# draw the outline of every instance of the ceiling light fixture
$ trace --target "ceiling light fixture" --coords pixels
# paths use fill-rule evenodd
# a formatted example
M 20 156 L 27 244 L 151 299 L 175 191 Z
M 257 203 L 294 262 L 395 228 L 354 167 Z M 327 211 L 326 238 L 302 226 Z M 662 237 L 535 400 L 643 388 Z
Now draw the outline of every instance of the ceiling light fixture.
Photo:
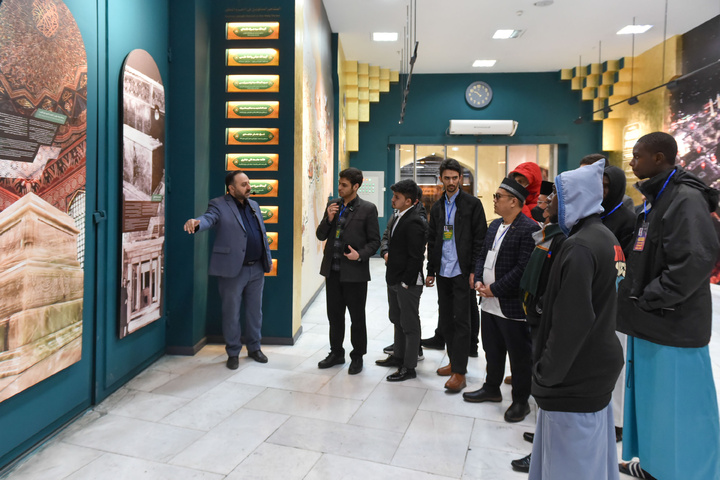
M 542 0 L 534 2 L 534 5 L 538 7 L 543 7 L 552 5 L 555 2 L 552 0 Z
M 619 35 L 633 34 L 632 35 L 645 33 L 654 26 L 650 25 L 627 25 L 617 32 L 618 36 Z
M 372 32 L 372 40 L 378 42 L 394 42 L 398 40 L 398 32 Z
M 496 60 L 477 60 L 473 62 L 472 66 L 475 67 L 492 67 L 496 64 Z
M 498 29 L 494 34 L 492 38 L 495 39 L 505 39 L 518 38 L 525 31 L 521 30 L 503 29 Z

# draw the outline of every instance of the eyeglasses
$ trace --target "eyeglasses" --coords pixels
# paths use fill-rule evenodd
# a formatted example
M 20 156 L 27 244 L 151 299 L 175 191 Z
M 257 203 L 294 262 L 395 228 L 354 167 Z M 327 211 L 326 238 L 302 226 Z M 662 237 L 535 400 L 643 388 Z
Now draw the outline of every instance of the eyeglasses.
M 495 193 L 497 194 L 492 194 L 492 195 L 493 200 L 498 200 L 502 197 L 513 197 L 513 195 L 509 195 L 499 194 Z

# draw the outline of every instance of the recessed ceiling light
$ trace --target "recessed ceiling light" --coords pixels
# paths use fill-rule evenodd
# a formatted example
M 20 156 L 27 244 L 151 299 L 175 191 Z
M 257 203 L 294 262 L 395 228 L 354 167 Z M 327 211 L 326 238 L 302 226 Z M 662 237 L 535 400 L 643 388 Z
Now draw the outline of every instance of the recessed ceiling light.
M 457 151 L 460 149 L 457 147 L 452 147 L 452 151 Z
M 541 1 L 534 2 L 534 5 L 538 7 L 550 6 L 555 2 L 552 0 L 539 0 Z
M 629 34 L 641 34 L 647 31 L 652 28 L 652 25 L 627 25 L 617 32 L 618 35 Z
M 497 60 L 477 60 L 473 62 L 472 66 L 475 67 L 491 67 L 495 65 L 496 61 Z
M 523 34 L 523 30 L 499 29 L 494 34 L 492 38 L 495 39 L 506 39 L 517 38 Z
M 398 32 L 373 32 L 372 37 L 373 41 L 380 42 L 394 42 L 398 40 Z

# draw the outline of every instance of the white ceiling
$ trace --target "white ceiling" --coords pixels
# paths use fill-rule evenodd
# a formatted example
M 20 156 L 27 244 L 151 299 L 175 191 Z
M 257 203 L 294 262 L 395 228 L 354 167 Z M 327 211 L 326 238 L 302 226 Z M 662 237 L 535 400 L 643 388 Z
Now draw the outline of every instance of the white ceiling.
M 632 55 L 632 35 L 615 35 L 623 26 L 634 23 L 655 25 L 646 33 L 635 36 L 635 55 L 663 42 L 666 0 L 555 0 L 551 6 L 535 7 L 536 0 L 417 0 L 416 37 L 419 44 L 415 73 L 476 73 L 553 71 L 578 65 L 580 55 L 583 65 Z M 400 70 L 403 29 L 407 24 L 409 0 L 323 0 L 333 32 L 338 34 L 347 59 L 395 70 Z M 667 37 L 686 32 L 720 13 L 720 0 L 668 0 Z M 493 40 L 492 36 L 496 29 L 521 29 L 526 31 L 520 38 L 508 40 Z M 373 31 L 399 32 L 400 40 L 392 43 L 371 42 L 371 35 Z M 496 66 L 489 68 L 472 68 L 472 62 L 477 59 L 497 59 Z

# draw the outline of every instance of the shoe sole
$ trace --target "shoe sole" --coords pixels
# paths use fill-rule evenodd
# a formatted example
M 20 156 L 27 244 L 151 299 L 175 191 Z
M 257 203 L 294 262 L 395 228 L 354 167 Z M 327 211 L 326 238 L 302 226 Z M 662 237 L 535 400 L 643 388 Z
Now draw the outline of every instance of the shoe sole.
M 319 364 L 318 363 L 318 368 L 321 369 L 325 369 L 330 368 L 337 365 L 342 365 L 346 363 L 345 361 L 341 361 L 343 362 L 338 362 L 327 365 L 322 366 Z
M 495 403 L 499 403 L 502 401 L 502 397 L 496 397 L 477 399 L 473 399 L 465 397 L 463 397 L 464 401 L 471 403 L 483 403 L 488 402 Z
M 531 412 L 529 412 L 524 415 L 525 416 L 519 417 L 509 418 L 506 416 L 504 416 L 505 421 L 509 423 L 517 423 L 523 421 L 527 416 Z

